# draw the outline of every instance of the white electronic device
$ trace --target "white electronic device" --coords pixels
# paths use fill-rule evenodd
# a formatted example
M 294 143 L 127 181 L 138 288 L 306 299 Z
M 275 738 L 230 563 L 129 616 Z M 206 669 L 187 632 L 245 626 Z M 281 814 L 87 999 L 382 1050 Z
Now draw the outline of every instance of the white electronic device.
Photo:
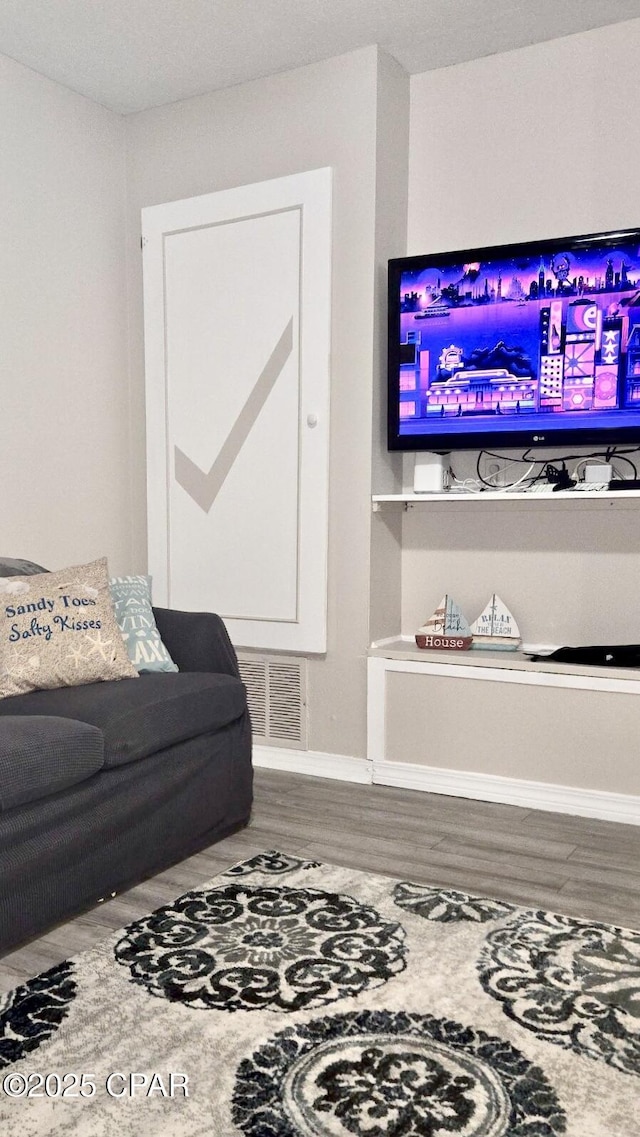
M 608 484 L 611 480 L 613 476 L 613 469 L 610 463 L 591 462 L 586 464 L 584 468 L 584 481 L 587 483 Z
M 446 455 L 429 452 L 420 452 L 415 455 L 413 489 L 414 493 L 444 493 L 446 486 Z

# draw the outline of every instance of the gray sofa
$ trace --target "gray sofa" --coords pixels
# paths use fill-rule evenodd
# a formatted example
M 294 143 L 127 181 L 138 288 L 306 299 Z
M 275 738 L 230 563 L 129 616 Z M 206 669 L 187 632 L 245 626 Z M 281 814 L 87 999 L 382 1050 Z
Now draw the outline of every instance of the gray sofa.
M 248 824 L 252 798 L 251 736 L 245 689 L 240 680 L 235 652 L 219 616 L 154 609 L 159 632 L 180 671 L 142 675 L 134 682 L 125 680 L 34 692 L 0 700 L 0 952 L 10 948 Z

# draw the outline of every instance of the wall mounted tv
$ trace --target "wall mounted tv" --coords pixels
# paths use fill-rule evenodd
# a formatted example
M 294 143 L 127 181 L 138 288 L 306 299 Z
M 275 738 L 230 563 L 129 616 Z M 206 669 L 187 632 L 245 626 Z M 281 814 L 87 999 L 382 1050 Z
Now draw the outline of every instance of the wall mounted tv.
M 388 442 L 390 450 L 436 451 L 564 445 L 610 446 L 640 442 L 640 229 L 394 259 L 389 262 L 389 375 Z

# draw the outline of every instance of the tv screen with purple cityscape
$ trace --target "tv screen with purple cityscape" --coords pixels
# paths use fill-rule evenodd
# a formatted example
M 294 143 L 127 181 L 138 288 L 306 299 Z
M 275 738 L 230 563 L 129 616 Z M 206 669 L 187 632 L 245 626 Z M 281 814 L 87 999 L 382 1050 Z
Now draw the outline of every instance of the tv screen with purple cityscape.
M 467 253 L 407 258 L 390 263 L 390 376 L 389 445 L 397 449 L 428 448 L 431 440 L 438 446 L 483 445 L 483 436 L 493 436 L 493 443 L 521 441 L 530 444 L 570 438 L 580 441 L 630 439 L 635 430 L 640 441 L 640 230 L 473 251 Z

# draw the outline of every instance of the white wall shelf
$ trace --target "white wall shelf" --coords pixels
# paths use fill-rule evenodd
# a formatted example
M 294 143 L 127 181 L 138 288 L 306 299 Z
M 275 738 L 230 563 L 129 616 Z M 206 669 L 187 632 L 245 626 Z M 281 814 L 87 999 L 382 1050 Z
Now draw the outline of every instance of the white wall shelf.
M 564 503 L 596 506 L 631 505 L 640 500 L 640 490 L 614 491 L 573 491 L 569 490 L 547 493 L 488 491 L 478 493 L 451 491 L 440 493 L 430 493 L 418 494 L 411 492 L 396 494 L 373 494 L 372 499 L 374 511 L 382 504 L 401 504 L 405 507 L 438 503 L 457 506 L 461 503 L 502 504 L 515 502 L 548 506 L 555 506 Z
M 640 695 L 640 668 L 606 667 L 563 663 L 549 659 L 534 660 L 522 651 L 497 651 L 476 649 L 467 651 L 443 651 L 419 649 L 413 639 L 399 637 L 383 643 L 372 645 L 368 652 L 370 658 L 379 658 L 417 665 L 421 674 L 433 673 L 460 677 L 465 675 L 464 669 L 491 669 L 497 681 L 517 681 L 554 686 L 584 687 L 588 689 L 625 691 Z M 510 672 L 546 675 L 547 679 L 514 679 Z M 413 666 L 393 668 L 408 672 L 414 670 Z

